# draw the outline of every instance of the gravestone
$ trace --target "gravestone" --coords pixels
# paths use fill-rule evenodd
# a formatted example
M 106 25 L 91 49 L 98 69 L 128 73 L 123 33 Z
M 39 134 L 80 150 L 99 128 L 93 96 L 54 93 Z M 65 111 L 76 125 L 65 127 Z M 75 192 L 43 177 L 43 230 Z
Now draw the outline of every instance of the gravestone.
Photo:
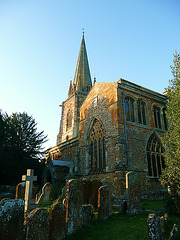
M 80 227 L 82 225 L 83 217 L 82 206 L 83 194 L 82 181 L 73 179 L 73 180 L 68 181 L 66 185 L 66 197 L 65 201 L 66 215 L 67 229 L 67 233 L 70 234 Z
M 84 204 L 86 205 L 82 205 L 83 211 L 83 224 L 87 224 L 91 222 L 93 218 L 93 216 L 92 205 L 88 204 Z
M 159 219 L 157 215 L 155 214 L 149 214 L 148 217 L 147 223 L 148 227 L 148 231 L 149 237 L 150 240 L 161 240 L 163 239 L 162 235 L 162 231 Z
M 13 239 L 20 240 L 24 239 L 24 229 L 23 225 L 24 219 L 24 200 L 19 199 L 17 200 L 10 200 L 12 199 L 5 200 L 5 199 L 0 202 L 0 240 L 15 240 Z
M 26 230 L 26 240 L 48 240 L 49 238 L 49 214 L 47 210 L 45 209 L 35 208 L 37 209 L 35 209 L 29 213 L 29 214 L 26 218 L 25 222 Z
M 25 189 L 26 183 L 24 182 L 19 183 L 16 187 L 16 192 L 15 199 L 24 199 L 25 197 Z
M 26 181 L 25 196 L 25 207 L 24 211 L 25 213 L 28 209 L 30 204 L 34 204 L 34 201 L 32 201 L 32 193 L 33 181 L 37 181 L 37 176 L 34 176 L 34 170 L 32 169 L 27 169 L 27 174 L 22 176 L 22 181 Z
M 50 239 L 53 240 L 59 240 L 64 238 L 67 231 L 66 214 L 65 206 L 61 203 L 57 203 L 53 204 L 49 211 L 50 219 Z
M 101 186 L 98 190 L 98 218 L 101 219 L 106 219 L 113 214 L 113 209 L 111 197 L 111 194 L 108 186 Z
M 99 187 L 103 186 L 102 185 L 102 182 L 98 180 L 88 180 L 84 179 L 82 180 L 83 188 L 83 204 L 90 204 L 94 207 L 92 208 L 97 208 L 98 204 L 98 191 Z
M 52 190 L 52 185 L 48 182 L 43 186 L 42 191 L 42 193 L 39 197 L 38 202 L 37 200 L 37 204 L 42 205 L 47 205 L 51 203 L 51 201 L 50 194 Z
M 126 187 L 127 205 L 127 212 L 130 213 L 138 213 L 141 209 L 141 182 L 140 175 L 136 172 L 131 171 L 126 174 Z

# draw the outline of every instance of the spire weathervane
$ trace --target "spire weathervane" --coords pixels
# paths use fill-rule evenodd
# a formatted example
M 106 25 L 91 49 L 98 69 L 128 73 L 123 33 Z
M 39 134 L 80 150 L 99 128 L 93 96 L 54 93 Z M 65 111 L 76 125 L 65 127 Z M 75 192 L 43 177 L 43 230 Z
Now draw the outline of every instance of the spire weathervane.
M 84 36 L 84 29 L 83 27 L 82 30 L 83 32 L 82 32 Z

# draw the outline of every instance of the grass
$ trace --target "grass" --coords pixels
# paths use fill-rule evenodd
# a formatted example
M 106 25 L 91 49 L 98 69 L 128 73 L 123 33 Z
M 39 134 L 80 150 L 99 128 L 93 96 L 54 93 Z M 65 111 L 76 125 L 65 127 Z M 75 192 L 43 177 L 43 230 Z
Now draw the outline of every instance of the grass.
M 144 213 L 136 215 L 121 215 L 115 214 L 106 220 L 99 220 L 95 219 L 91 224 L 83 226 L 79 229 L 73 234 L 65 238 L 65 240 L 108 240 L 143 240 L 148 239 L 148 234 L 147 221 L 148 213 L 144 212 Z M 164 201 L 143 201 L 143 207 L 148 210 L 160 211 L 164 205 Z M 180 217 L 176 216 L 169 216 L 167 230 L 165 234 L 165 240 L 168 239 L 169 235 L 174 223 L 177 223 L 180 227 Z M 176 239 L 180 239 L 180 232 L 178 232 Z

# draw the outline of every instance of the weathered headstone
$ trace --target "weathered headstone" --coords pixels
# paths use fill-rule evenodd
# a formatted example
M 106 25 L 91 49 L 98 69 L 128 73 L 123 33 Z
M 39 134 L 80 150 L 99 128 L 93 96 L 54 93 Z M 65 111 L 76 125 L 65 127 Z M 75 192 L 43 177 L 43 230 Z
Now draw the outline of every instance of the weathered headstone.
M 37 209 L 35 209 L 29 213 L 29 214 L 26 218 L 25 222 L 26 230 L 26 240 L 48 240 L 49 238 L 49 214 L 47 210 L 45 209 L 35 208 Z
M 27 169 L 27 175 L 23 175 L 22 177 L 22 181 L 26 181 L 25 196 L 25 207 L 24 211 L 25 213 L 28 209 L 30 201 L 32 198 L 32 193 L 33 181 L 37 181 L 37 176 L 34 176 L 34 170 L 32 169 Z
M 164 239 L 162 237 L 162 231 L 159 218 L 158 217 L 156 214 L 149 214 L 148 217 L 147 223 L 148 227 L 149 239 L 152 240 L 160 240 Z
M 98 218 L 102 219 L 106 219 L 113 214 L 113 208 L 112 204 L 110 191 L 108 186 L 101 186 L 98 190 Z
M 49 211 L 50 219 L 50 239 L 53 240 L 59 240 L 64 238 L 67 231 L 66 214 L 65 206 L 61 203 L 57 203 L 53 204 Z
M 126 174 L 126 187 L 127 205 L 127 212 L 130 213 L 138 213 L 141 209 L 141 180 L 139 174 L 136 172 L 131 171 Z
M 42 193 L 39 198 L 37 202 L 39 205 L 46 205 L 51 203 L 50 192 L 51 194 L 52 189 L 52 185 L 48 182 L 43 186 L 42 191 Z
M 19 183 L 16 187 L 16 192 L 15 199 L 24 199 L 25 197 L 25 189 L 26 183 L 24 182 Z
M 82 180 L 83 188 L 83 204 L 90 204 L 94 207 L 92 208 L 97 208 L 98 204 L 98 191 L 99 187 L 103 186 L 102 185 L 102 182 L 98 180 Z
M 24 218 L 24 200 L 19 199 L 17 200 L 12 200 L 8 199 L 10 200 L 4 200 L 1 202 L 0 203 L 0 240 L 12 240 L 17 239 L 15 240 L 20 240 L 24 239 L 24 230 L 23 226 Z
M 82 225 L 83 216 L 82 209 L 83 192 L 82 189 L 82 181 L 73 179 L 66 183 L 66 197 L 65 201 L 66 215 L 67 229 L 67 233 L 70 234 L 73 232 Z

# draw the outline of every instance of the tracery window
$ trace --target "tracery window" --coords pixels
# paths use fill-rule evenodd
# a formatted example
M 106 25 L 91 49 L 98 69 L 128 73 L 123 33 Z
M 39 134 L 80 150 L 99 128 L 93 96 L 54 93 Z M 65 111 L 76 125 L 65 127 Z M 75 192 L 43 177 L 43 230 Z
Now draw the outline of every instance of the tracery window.
M 155 178 L 159 177 L 161 175 L 162 171 L 165 167 L 164 156 L 163 158 L 164 149 L 159 139 L 155 133 L 153 133 L 149 139 L 147 145 L 147 154 L 148 168 L 148 172 L 149 176 L 151 176 Z
M 125 105 L 126 119 L 127 121 L 131 121 L 133 122 L 135 121 L 134 114 L 134 99 L 130 97 L 126 97 L 125 100 Z
M 103 128 L 101 122 L 97 119 L 95 119 L 90 133 L 90 147 L 91 165 L 91 172 L 99 172 L 106 168 L 105 148 L 105 136 Z
M 160 128 L 161 130 L 161 115 L 160 108 L 156 106 L 153 107 L 154 114 L 155 128 Z
M 146 121 L 145 106 L 145 102 L 144 102 L 140 100 L 137 102 L 138 116 L 138 123 L 145 125 L 146 125 Z
M 66 131 L 68 131 L 72 126 L 72 112 L 69 108 L 67 115 L 66 124 Z

